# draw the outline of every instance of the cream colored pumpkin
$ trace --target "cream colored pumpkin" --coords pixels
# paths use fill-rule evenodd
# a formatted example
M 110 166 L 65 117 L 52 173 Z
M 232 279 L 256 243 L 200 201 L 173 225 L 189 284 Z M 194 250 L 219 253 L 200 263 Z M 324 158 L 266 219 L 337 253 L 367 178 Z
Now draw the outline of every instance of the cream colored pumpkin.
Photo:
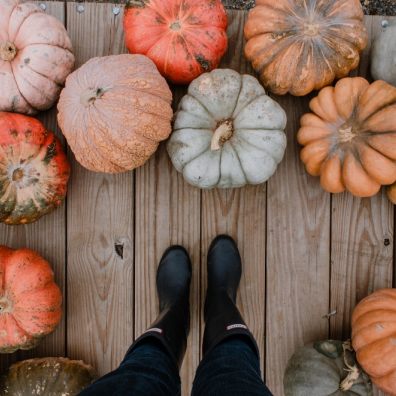
M 174 130 L 167 147 L 173 164 L 189 183 L 200 188 L 224 188 L 239 187 L 249 184 L 259 184 L 265 182 L 272 176 L 283 157 L 286 145 L 286 137 L 284 130 L 286 123 L 286 115 L 280 105 L 266 95 L 265 91 L 256 78 L 249 75 L 242 75 L 230 69 L 218 69 L 209 73 L 205 73 L 193 81 L 188 88 L 188 93 L 181 100 L 174 124 Z
M 40 110 L 45 110 L 51 107 L 57 99 L 67 76 L 73 69 L 75 59 L 72 51 L 72 45 L 64 26 L 58 19 L 45 13 L 36 3 L 23 3 L 17 0 L 0 0 L 0 111 L 6 111 L 33 114 Z
M 387 22 L 381 31 L 375 39 L 371 53 L 371 73 L 375 80 L 383 80 L 395 86 L 396 86 L 396 20 L 392 23 Z

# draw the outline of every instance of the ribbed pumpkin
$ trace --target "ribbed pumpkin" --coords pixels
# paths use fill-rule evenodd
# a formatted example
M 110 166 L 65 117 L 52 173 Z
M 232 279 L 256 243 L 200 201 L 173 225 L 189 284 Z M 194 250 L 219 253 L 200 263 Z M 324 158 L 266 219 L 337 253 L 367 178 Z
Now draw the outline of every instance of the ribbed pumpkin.
M 365 79 L 359 77 L 342 79 L 333 87 L 325 87 L 320 92 L 310 103 L 310 107 L 313 113 L 306 113 L 301 119 L 301 127 L 297 135 L 299 143 L 305 146 L 301 152 L 301 158 L 304 163 L 308 173 L 314 176 L 319 176 L 322 187 L 328 192 L 337 193 L 346 190 L 359 197 L 368 197 L 377 193 L 382 185 L 392 184 L 396 179 L 396 88 L 383 81 L 376 81 L 370 85 Z
M 367 45 L 368 37 L 363 21 L 363 12 L 359 0 L 256 0 L 256 6 L 249 14 L 245 27 L 245 35 L 247 42 L 245 49 L 245 55 L 259 75 L 262 82 L 268 89 L 277 94 L 284 94 L 288 92 L 297 96 L 305 95 L 315 89 L 319 89 L 332 83 L 335 78 L 345 77 L 353 69 L 357 68 L 360 58 L 360 53 Z
M 249 75 L 242 75 L 231 69 L 217 69 L 200 76 L 190 84 L 187 94 L 181 100 L 174 124 L 174 131 L 168 142 L 167 149 L 173 164 L 189 183 L 200 188 L 232 188 L 241 187 L 247 184 L 260 184 L 268 180 L 275 172 L 284 154 L 286 146 L 286 137 L 284 130 L 286 123 L 286 114 L 279 104 L 267 95 L 257 79 Z
M 0 111 L 7 111 L 33 114 L 40 110 L 44 110 L 50 108 L 58 98 L 62 87 L 68 74 L 72 71 L 75 61 L 71 42 L 63 24 L 54 17 L 45 13 L 38 4 L 29 2 L 25 3 L 17 0 L 0 0 Z
M 59 206 L 62 202 L 66 194 L 70 171 L 70 167 L 66 156 L 59 141 L 52 132 L 47 131 L 38 120 L 24 115 L 0 112 L 0 221 L 9 224 L 24 224 L 33 222 Z
M 333 340 L 317 341 L 307 345 L 297 350 L 290 359 L 287 366 L 284 377 L 284 388 L 285 396 L 372 396 L 372 386 L 368 377 L 357 365 L 354 353 L 349 342 L 344 342 Z
M 156 150 L 160 142 L 168 137 L 171 131 L 171 121 L 173 114 L 171 106 L 172 94 L 165 80 L 159 73 L 153 62 L 145 56 L 124 54 L 91 59 L 67 78 L 66 85 L 61 94 L 58 106 L 58 122 L 77 160 L 87 169 L 98 172 L 116 173 L 130 170 L 143 165 Z
M 54 281 L 54 275 L 49 263 L 35 252 L 28 249 L 14 250 L 0 245 L 0 353 L 11 353 L 19 349 L 30 349 L 36 346 L 42 337 L 54 331 L 61 319 L 62 313 L 61 305 L 62 301 L 61 291 Z
M 357 357 L 359 363 L 375 385 L 389 396 L 396 396 L 396 289 L 382 289 L 376 291 L 361 301 L 354 310 L 352 317 L 352 341 Z
M 61 357 L 49 357 L 45 358 L 29 359 L 13 364 L 5 375 L 0 379 L 0 395 L 21 396 L 76 396 L 96 378 L 95 370 L 90 366 L 81 361 L 72 360 Z
M 124 27 L 127 47 L 130 52 L 145 55 L 152 59 L 157 66 L 161 74 L 173 82 L 183 84 L 188 83 L 201 74 L 217 67 L 227 48 L 227 36 L 226 32 L 227 22 L 226 12 L 220 0 L 129 0 L 125 8 Z

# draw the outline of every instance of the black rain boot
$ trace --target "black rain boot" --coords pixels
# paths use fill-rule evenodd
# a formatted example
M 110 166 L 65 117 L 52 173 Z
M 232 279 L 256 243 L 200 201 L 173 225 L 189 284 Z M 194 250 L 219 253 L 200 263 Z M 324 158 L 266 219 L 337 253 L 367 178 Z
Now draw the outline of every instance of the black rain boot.
M 224 235 L 220 235 L 214 239 L 210 246 L 208 253 L 207 265 L 208 277 L 208 288 L 205 302 L 204 315 L 206 324 L 205 328 L 203 344 L 203 352 L 204 356 L 225 339 L 231 336 L 240 336 L 244 337 L 249 341 L 252 348 L 259 356 L 257 344 L 253 336 L 247 327 L 236 305 L 236 297 L 241 277 L 242 268 L 241 263 L 241 258 L 236 244 L 231 237 Z
M 186 250 L 180 246 L 172 246 L 165 251 L 159 264 L 156 279 L 160 313 L 158 317 L 152 325 L 132 345 L 127 354 L 131 352 L 138 344 L 150 337 L 155 338 L 160 341 L 172 357 L 180 370 L 186 349 L 190 320 L 189 298 L 190 286 L 192 272 L 190 259 Z

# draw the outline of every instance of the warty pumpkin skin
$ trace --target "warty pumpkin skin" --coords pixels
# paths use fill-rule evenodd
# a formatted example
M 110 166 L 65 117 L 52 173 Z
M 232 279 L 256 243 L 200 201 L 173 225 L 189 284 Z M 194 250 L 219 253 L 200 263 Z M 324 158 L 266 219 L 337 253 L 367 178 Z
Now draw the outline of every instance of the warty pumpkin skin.
M 348 342 L 344 343 L 340 341 L 330 340 L 326 340 L 309 344 L 297 350 L 289 361 L 285 372 L 284 381 L 284 388 L 285 396 L 368 396 L 372 396 L 372 386 L 368 377 L 357 365 L 353 351 Z
M 11 353 L 19 349 L 30 349 L 35 347 L 41 338 L 53 332 L 61 320 L 62 312 L 61 306 L 62 302 L 62 293 L 54 281 L 54 275 L 49 263 L 32 250 L 26 249 L 14 250 L 4 246 L 0 246 L 0 353 Z
M 292 95 L 301 96 L 330 84 L 336 78 L 341 78 L 347 76 L 349 72 L 357 67 L 360 59 L 360 52 L 367 46 L 368 36 L 363 21 L 364 16 L 359 0 L 256 0 L 256 7 L 250 11 L 245 27 L 245 35 L 247 42 L 245 49 L 245 55 L 252 64 L 265 87 L 277 94 L 291 93 Z
M 168 137 L 171 131 L 171 121 L 173 114 L 171 106 L 172 94 L 166 82 L 150 59 L 142 55 L 123 54 L 91 59 L 68 77 L 58 104 L 58 122 L 78 162 L 86 168 L 95 172 L 117 173 L 131 170 L 144 164 L 156 150 L 160 142 Z
M 97 376 L 94 369 L 82 361 L 72 360 L 61 357 L 48 357 L 46 358 L 40 358 L 24 360 L 14 364 L 10 367 L 6 375 L 3 376 L 0 381 L 0 395 L 3 396 L 69 396 L 76 396 L 85 388 L 95 380 Z
M 217 67 L 227 48 L 227 17 L 225 9 L 220 0 L 129 0 L 125 8 L 124 23 L 126 46 L 131 53 L 136 53 L 145 55 L 152 59 L 157 66 L 161 74 L 174 83 L 187 84 L 200 75 Z
M 382 289 L 376 291 L 361 301 L 354 310 L 352 317 L 352 340 L 353 346 L 356 352 L 357 360 L 376 386 L 390 396 L 396 396 L 396 289 Z
M 304 163 L 308 173 L 314 176 L 319 176 L 322 187 L 328 192 L 337 193 L 347 190 L 355 196 L 368 197 L 375 195 L 380 189 L 381 185 L 388 185 L 396 182 L 396 88 L 383 81 L 376 81 L 370 85 L 368 81 L 360 77 L 342 79 L 333 87 L 324 87 L 310 103 L 311 113 L 304 114 L 301 120 L 301 126 L 297 136 L 299 143 L 304 146 L 301 152 L 301 159 Z
M 216 69 L 197 78 L 190 84 L 187 94 L 181 100 L 174 124 L 174 130 L 168 142 L 167 149 L 173 164 L 178 171 L 182 173 L 187 182 L 200 188 L 230 188 L 241 187 L 247 184 L 262 184 L 273 175 L 284 154 L 286 146 L 286 136 L 284 132 L 286 124 L 286 114 L 279 104 L 266 95 L 265 91 L 256 78 L 249 75 L 242 75 L 230 69 Z
M 0 112 L 0 221 L 10 225 L 31 223 L 58 207 L 63 202 L 67 189 L 67 184 L 70 173 L 70 168 L 67 158 L 59 141 L 52 132 L 47 131 L 39 121 L 33 118 L 19 114 Z
M 371 73 L 374 79 L 379 80 L 383 80 L 395 86 L 396 86 L 396 39 L 395 41 L 396 34 L 396 22 L 393 21 L 391 24 L 383 28 L 374 41 L 371 53 Z
M 17 0 L 0 0 L 0 111 L 6 111 L 30 114 L 50 108 L 56 101 L 67 76 L 73 69 L 75 59 L 73 53 L 72 45 L 63 24 L 54 17 L 45 13 L 37 4 L 29 2 L 24 3 Z

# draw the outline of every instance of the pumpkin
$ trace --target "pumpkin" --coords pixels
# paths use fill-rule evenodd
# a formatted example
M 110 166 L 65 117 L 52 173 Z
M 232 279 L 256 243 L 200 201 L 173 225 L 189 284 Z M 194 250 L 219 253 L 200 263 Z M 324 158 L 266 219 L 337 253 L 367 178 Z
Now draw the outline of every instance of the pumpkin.
M 58 106 L 58 122 L 78 162 L 88 169 L 97 172 L 117 173 L 127 171 L 143 165 L 156 150 L 160 142 L 168 137 L 171 131 L 171 121 L 173 114 L 171 106 L 172 94 L 166 82 L 150 59 L 142 55 L 123 54 L 91 59 L 67 78 L 66 85 L 61 94 Z
M 246 39 L 245 54 L 258 74 L 265 87 L 277 94 L 285 94 L 289 91 L 292 95 L 301 96 L 330 84 L 334 79 L 347 76 L 349 72 L 357 67 L 360 59 L 360 52 L 366 47 L 368 40 L 368 35 L 363 23 L 364 16 L 359 0 L 298 0 L 294 1 L 286 0 L 256 0 L 256 7 L 250 11 L 244 30 Z
M 356 307 L 353 312 L 352 319 L 352 341 L 359 364 L 370 377 L 373 383 L 380 389 L 390 396 L 396 396 L 396 289 L 382 289 L 376 291 L 361 301 Z
M 0 111 L 7 111 L 31 114 L 50 108 L 56 101 L 67 76 L 73 69 L 75 59 L 73 53 L 72 45 L 64 26 L 58 19 L 45 13 L 38 4 L 30 2 L 24 3 L 18 0 L 1 0 L 0 8 Z
M 337 193 L 347 190 L 355 196 L 368 197 L 377 193 L 382 185 L 392 184 L 396 179 L 396 88 L 383 81 L 376 81 L 370 85 L 365 79 L 359 77 L 342 79 L 333 87 L 325 87 L 320 92 L 310 103 L 311 113 L 304 114 L 301 120 L 301 126 L 297 136 L 299 143 L 304 146 L 301 152 L 301 159 L 304 163 L 308 173 L 314 176 L 319 176 L 322 187 L 328 192 Z
M 66 156 L 59 141 L 52 132 L 47 131 L 38 120 L 24 115 L 0 112 L 0 221 L 9 224 L 24 224 L 33 222 L 59 206 L 62 202 L 66 194 L 70 171 L 70 167 Z
M 265 182 L 275 171 L 284 154 L 286 145 L 286 136 L 284 130 L 286 123 L 286 114 L 276 102 L 266 95 L 265 91 L 256 78 L 249 75 L 242 75 L 230 69 L 219 69 L 203 74 L 190 84 L 187 94 L 181 100 L 174 124 L 174 131 L 167 145 L 168 152 L 175 168 L 182 173 L 188 183 L 201 188 L 221 188 L 240 187 L 246 184 L 257 184 Z
M 393 184 L 387 188 L 387 195 L 389 200 L 394 204 L 396 204 L 396 183 Z
M 389 83 L 396 86 L 396 43 L 395 39 L 396 35 L 396 21 L 385 27 L 383 29 L 374 40 L 373 47 L 371 53 L 371 73 L 374 79 L 387 81 Z
M 161 74 L 174 83 L 185 84 L 190 82 L 201 74 L 217 67 L 227 48 L 227 16 L 224 8 L 220 0 L 129 0 L 125 8 L 124 23 L 126 46 L 131 53 L 143 54 L 152 59 L 157 66 Z
M 49 263 L 32 250 L 26 249 L 14 250 L 4 246 L 0 246 L 0 353 L 11 353 L 19 349 L 30 349 L 36 346 L 41 338 L 54 331 L 61 319 L 62 313 L 61 305 L 62 301 L 61 291 L 54 281 L 54 275 Z
M 372 396 L 372 386 L 368 377 L 357 365 L 354 354 L 349 342 L 344 343 L 340 341 L 330 340 L 326 340 L 309 344 L 297 350 L 288 362 L 284 377 L 284 388 L 285 396 L 305 396 L 309 395 L 316 396 Z
M 81 361 L 71 360 L 61 357 L 50 357 L 48 358 L 38 358 L 25 360 L 12 365 L 0 381 L 0 395 L 29 396 L 33 395 L 38 396 L 74 396 L 80 393 L 86 387 L 91 384 L 96 377 L 95 369 Z

